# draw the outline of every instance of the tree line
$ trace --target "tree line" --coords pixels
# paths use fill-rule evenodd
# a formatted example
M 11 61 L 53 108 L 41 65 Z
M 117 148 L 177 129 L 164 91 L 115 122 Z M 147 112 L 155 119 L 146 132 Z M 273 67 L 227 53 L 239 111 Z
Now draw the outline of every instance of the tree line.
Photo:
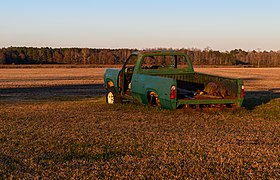
M 7 48 L 0 48 L 0 64 L 68 64 L 101 65 L 118 65 L 123 64 L 126 59 L 133 51 L 137 51 L 137 49 L 102 49 L 80 48 L 53 48 L 45 47 L 41 48 L 27 47 L 11 47 Z M 237 49 L 230 51 L 222 52 L 213 50 L 209 48 L 203 50 L 192 48 L 194 49 L 175 49 L 155 48 L 146 50 L 176 50 L 185 51 L 189 56 L 193 63 L 197 65 L 240 65 L 267 66 L 269 67 L 280 66 L 280 51 L 245 51 L 241 49 Z

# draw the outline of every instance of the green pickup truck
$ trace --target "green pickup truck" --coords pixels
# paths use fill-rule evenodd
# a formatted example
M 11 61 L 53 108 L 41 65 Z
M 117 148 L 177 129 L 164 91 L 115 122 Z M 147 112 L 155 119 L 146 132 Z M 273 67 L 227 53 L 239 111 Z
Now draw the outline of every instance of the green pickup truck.
M 121 69 L 106 69 L 104 76 L 104 85 L 107 90 L 106 101 L 109 104 L 119 103 L 125 99 L 129 99 L 153 106 L 158 106 L 166 109 L 189 108 L 222 108 L 226 107 L 233 108 L 241 107 L 244 97 L 244 88 L 242 80 L 222 77 L 195 72 L 191 62 L 187 54 L 180 51 L 142 51 L 140 52 L 133 52 L 125 62 Z

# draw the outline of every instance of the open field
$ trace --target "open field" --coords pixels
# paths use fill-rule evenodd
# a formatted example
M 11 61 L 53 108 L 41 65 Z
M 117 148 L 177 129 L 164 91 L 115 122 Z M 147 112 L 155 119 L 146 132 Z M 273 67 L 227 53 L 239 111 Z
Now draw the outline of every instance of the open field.
M 58 68 L 52 67 L 54 68 L 0 68 L 0 88 L 17 88 L 51 86 L 70 85 L 93 84 L 103 84 L 103 74 L 106 68 L 63 68 L 63 66 L 58 66 Z M 280 68 L 214 68 L 195 68 L 195 70 L 199 72 L 213 74 L 217 75 L 243 79 L 245 83 L 246 90 L 250 91 L 263 90 L 273 91 L 279 89 L 280 85 Z
M 230 179 L 242 178 L 251 179 L 280 179 L 280 69 L 251 69 L 216 68 L 196 69 L 200 72 L 236 77 L 244 79 L 246 90 L 246 97 L 243 109 L 227 112 L 206 112 L 183 110 L 169 111 L 130 103 L 126 103 L 119 106 L 106 106 L 104 97 L 105 91 L 102 84 L 104 68 L 34 68 L 30 69 L 0 69 L 0 178 L 23 178 L 27 179 L 36 178 L 60 179 L 65 178 L 133 179 L 184 179 L 188 178 Z
M 104 95 L 105 91 L 103 87 L 103 78 L 104 68 L 30 68 L 22 68 L 18 69 L 0 69 L 0 84 L 1 94 L 0 99 L 9 101 L 38 100 L 53 98 L 87 98 L 99 96 Z
M 280 68 L 198 68 L 197 71 L 205 73 L 236 78 L 240 78 L 244 80 L 246 91 L 265 91 L 276 92 L 280 92 Z
M 105 68 L 65 68 L 61 67 L 59 68 L 8 68 L 0 69 L 0 88 L 2 92 L 0 95 L 1 100 L 9 99 L 16 100 L 33 99 L 64 97 L 78 98 L 83 97 L 95 97 L 105 93 L 104 89 L 102 88 L 103 80 L 103 75 Z M 280 68 L 263 68 L 259 69 L 255 68 L 195 68 L 199 72 L 206 73 L 229 77 L 240 78 L 244 80 L 245 88 L 246 92 L 251 96 L 252 92 L 257 93 L 251 97 L 256 97 L 266 95 L 273 96 L 277 93 L 280 93 Z

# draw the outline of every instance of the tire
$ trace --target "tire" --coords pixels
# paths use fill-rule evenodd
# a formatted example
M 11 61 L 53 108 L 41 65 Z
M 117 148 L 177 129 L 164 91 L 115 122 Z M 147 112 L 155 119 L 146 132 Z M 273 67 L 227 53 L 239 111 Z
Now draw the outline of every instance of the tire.
M 150 106 L 161 107 L 160 101 L 158 95 L 154 92 L 150 92 L 148 95 L 148 103 Z
M 109 104 L 113 104 L 120 103 L 121 101 L 120 97 L 119 96 L 115 90 L 114 87 L 110 87 L 112 88 L 108 88 L 106 95 L 106 103 Z

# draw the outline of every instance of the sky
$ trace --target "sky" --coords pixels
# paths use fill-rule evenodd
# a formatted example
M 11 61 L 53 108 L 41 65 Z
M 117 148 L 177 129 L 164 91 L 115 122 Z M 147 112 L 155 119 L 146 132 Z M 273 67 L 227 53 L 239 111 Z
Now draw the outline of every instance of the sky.
M 234 49 L 270 51 L 271 50 L 280 50 L 280 0 L 0 0 L 0 47 L 20 46 L 33 47 L 76 47 L 99 48 L 135 48 L 139 49 L 152 48 L 197 48 L 201 49 L 210 48 L 214 50 L 229 51 Z

